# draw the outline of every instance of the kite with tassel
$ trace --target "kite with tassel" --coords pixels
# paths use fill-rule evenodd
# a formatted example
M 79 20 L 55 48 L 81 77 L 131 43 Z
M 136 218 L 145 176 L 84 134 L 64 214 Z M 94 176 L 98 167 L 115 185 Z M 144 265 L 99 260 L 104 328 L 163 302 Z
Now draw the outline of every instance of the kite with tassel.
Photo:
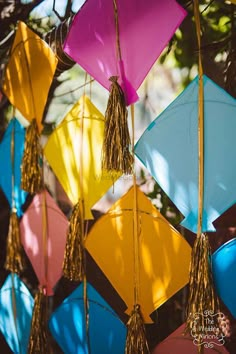
M 135 151 L 140 160 L 145 164 L 156 180 L 185 217 L 181 225 L 198 234 L 193 247 L 190 271 L 190 292 L 187 307 L 187 332 L 196 327 L 196 335 L 199 339 L 199 351 L 203 350 L 201 338 L 202 330 L 205 326 L 205 314 L 209 314 L 211 320 L 215 320 L 215 329 L 219 331 L 217 317 L 219 310 L 219 302 L 214 289 L 210 259 L 211 251 L 207 231 L 215 231 L 212 222 L 228 208 L 235 203 L 236 197 L 235 191 L 236 187 L 235 174 L 229 156 L 235 154 L 233 131 L 236 127 L 235 115 L 236 109 L 235 99 L 228 94 L 203 74 L 201 55 L 201 35 L 198 0 L 194 0 L 194 14 L 196 25 L 199 59 L 199 74 L 193 81 L 177 98 L 146 130 L 136 145 Z M 198 325 L 194 327 L 196 323 L 196 316 L 199 316 Z M 168 144 L 166 139 L 167 135 L 172 144 Z M 219 143 L 224 140 L 224 144 Z
M 167 221 L 152 204 L 136 185 L 135 173 L 133 175 L 134 185 L 122 198 L 118 200 L 108 212 L 95 223 L 85 241 L 86 248 L 128 307 L 126 312 L 131 315 L 127 325 L 128 329 L 126 347 L 126 353 L 147 353 L 149 349 L 146 340 L 144 323 L 153 323 L 149 315 L 187 283 L 191 249 L 184 239 Z M 132 121 L 134 125 L 133 110 L 132 106 Z M 169 255 L 168 259 L 164 256 L 167 252 Z M 170 251 L 174 249 L 179 252 Z
M 9 346 L 13 353 L 17 353 L 26 354 L 27 350 L 30 333 L 30 324 L 32 316 L 33 306 L 34 302 L 33 298 L 25 284 L 24 284 L 16 274 L 9 274 L 5 281 L 0 290 L 0 330 L 4 336 Z
M 42 174 L 40 162 L 41 149 L 39 139 L 39 135 L 42 129 L 42 120 L 44 109 L 48 96 L 49 89 L 55 72 L 58 60 L 48 45 L 37 35 L 33 31 L 29 29 L 25 23 L 18 21 L 14 42 L 11 49 L 10 58 L 6 68 L 2 89 L 4 93 L 8 98 L 12 105 L 16 107 L 27 120 L 30 124 L 27 128 L 26 133 L 24 154 L 22 162 L 22 189 L 32 194 L 38 192 L 43 189 Z
M 63 268 L 65 277 L 75 281 L 82 280 L 83 276 L 83 244 L 84 240 L 83 231 L 83 220 L 92 219 L 91 207 L 102 197 L 115 182 L 120 177 L 120 173 L 110 172 L 103 172 L 101 165 L 101 155 L 104 130 L 104 118 L 97 108 L 95 107 L 87 96 L 84 94 L 53 132 L 49 138 L 44 150 L 45 157 L 74 206 L 70 220 Z
M 96 0 L 87 0 L 75 16 L 64 44 L 64 51 L 95 79 L 110 92 L 105 117 L 105 128 L 103 148 L 103 168 L 109 171 L 114 170 L 127 174 L 132 173 L 133 159 L 131 151 L 131 143 L 129 133 L 126 107 L 138 100 L 137 90 L 166 45 L 186 15 L 185 10 L 174 0 L 167 0 L 163 1 L 149 0 L 148 7 L 144 0 L 111 0 L 104 0 L 100 3 Z
M 66 233 L 68 225 L 68 221 L 48 192 L 44 189 L 40 194 L 36 194 L 21 220 L 20 226 L 22 241 L 25 251 L 31 263 L 39 281 L 39 289 L 35 297 L 34 307 L 31 325 L 31 330 L 28 353 L 33 354 L 40 353 L 48 353 L 49 347 L 47 327 L 48 305 L 48 297 L 54 294 L 53 288 L 62 275 L 62 269 L 63 257 L 66 240 Z
M 21 189 L 21 161 L 24 149 L 25 133 L 23 126 L 14 118 L 12 118 L 5 132 L 2 140 L 0 144 L 1 165 L 0 170 L 0 186 L 6 196 L 11 208 L 11 211 L 9 225 L 9 230 L 6 245 L 6 255 L 5 268 L 11 272 L 19 274 L 24 270 L 25 266 L 24 252 L 21 243 L 19 224 L 19 219 L 22 215 L 22 206 L 27 198 L 27 193 Z
M 60 346 L 64 353 L 71 354 L 78 354 L 83 353 L 85 354 L 92 353 L 120 354 L 125 352 L 125 345 L 126 329 L 125 325 L 120 319 L 116 313 L 108 304 L 100 294 L 92 287 L 90 283 L 87 283 L 86 288 L 88 307 L 89 322 L 88 335 L 86 335 L 87 329 L 87 321 L 84 309 L 84 298 L 85 284 L 81 283 L 77 289 L 72 292 L 52 314 L 49 321 L 49 327 L 52 334 Z

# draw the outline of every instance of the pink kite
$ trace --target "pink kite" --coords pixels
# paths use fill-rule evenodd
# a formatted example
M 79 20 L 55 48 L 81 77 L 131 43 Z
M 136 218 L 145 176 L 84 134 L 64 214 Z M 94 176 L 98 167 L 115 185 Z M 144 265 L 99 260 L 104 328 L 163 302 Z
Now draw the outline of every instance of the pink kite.
M 112 76 L 119 76 L 118 81 L 124 91 L 127 105 L 131 104 L 138 100 L 138 96 L 136 92 L 151 68 L 185 17 L 187 12 L 174 0 L 125 0 L 87 0 L 76 15 L 71 26 L 70 30 L 64 45 L 64 51 L 71 57 L 104 87 L 109 90 L 111 83 L 108 79 Z M 117 5 L 118 30 L 119 36 L 119 45 L 117 42 L 117 29 L 114 9 Z
M 20 225 L 22 243 L 27 254 L 31 262 L 41 286 L 46 288 L 46 295 L 50 296 L 53 295 L 53 288 L 62 275 L 62 266 L 66 241 L 66 236 L 68 225 L 68 221 L 53 199 L 46 190 L 35 196 L 29 207 L 22 217 Z

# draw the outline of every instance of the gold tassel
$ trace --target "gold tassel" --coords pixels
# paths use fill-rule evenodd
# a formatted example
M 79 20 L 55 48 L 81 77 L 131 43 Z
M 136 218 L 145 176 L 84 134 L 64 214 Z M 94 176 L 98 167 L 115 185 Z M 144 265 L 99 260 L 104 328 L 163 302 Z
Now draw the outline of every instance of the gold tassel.
M 40 192 L 43 188 L 42 173 L 40 165 L 40 158 L 41 150 L 39 140 L 39 134 L 36 119 L 33 119 L 31 123 L 27 128 L 26 133 L 24 155 L 22 161 L 21 171 L 22 173 L 22 183 L 21 185 L 22 189 L 32 194 Z
M 105 114 L 105 124 L 102 161 L 102 169 L 109 171 L 115 170 L 127 174 L 132 174 L 133 157 L 130 151 L 130 140 L 127 117 L 128 113 L 126 106 L 125 97 L 123 92 L 120 86 L 117 81 L 119 77 L 113 76 L 109 79 L 112 83 L 106 111 Z
M 42 287 L 37 293 L 35 297 L 34 305 L 31 324 L 31 329 L 29 342 L 28 347 L 28 354 L 46 354 L 50 353 L 50 348 L 48 339 L 47 320 L 47 298 Z
M 219 301 L 214 290 L 212 271 L 210 264 L 211 251 L 208 236 L 203 233 L 197 236 L 192 250 L 192 255 L 190 267 L 189 297 L 187 308 L 187 316 L 185 333 L 193 330 L 196 337 L 194 338 L 199 338 L 200 342 L 201 337 L 206 326 L 206 318 L 203 314 L 217 314 L 219 311 Z M 218 332 L 220 331 L 217 316 L 213 316 L 209 318 L 214 321 L 214 325 L 212 325 Z M 201 342 L 198 346 L 199 353 L 202 352 Z
M 71 215 L 67 237 L 63 266 L 63 273 L 65 277 L 73 281 L 82 281 L 84 273 L 83 254 L 84 250 L 82 237 L 81 222 L 81 216 L 80 201 L 74 207 Z
M 145 328 L 140 308 L 140 305 L 136 304 L 132 312 L 128 322 L 127 325 L 127 336 L 126 341 L 125 354 L 146 354 L 150 353 L 147 342 Z
M 13 209 L 10 216 L 9 228 L 7 240 L 6 250 L 6 254 L 5 269 L 13 273 L 15 273 L 19 274 L 24 270 L 25 266 L 25 261 L 24 257 L 23 248 L 21 244 L 20 234 L 20 230 L 18 217 L 15 209 Z

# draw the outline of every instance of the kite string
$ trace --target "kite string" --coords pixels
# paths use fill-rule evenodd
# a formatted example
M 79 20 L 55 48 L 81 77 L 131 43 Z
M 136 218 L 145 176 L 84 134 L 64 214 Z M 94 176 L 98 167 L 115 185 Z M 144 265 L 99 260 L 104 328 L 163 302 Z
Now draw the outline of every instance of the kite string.
M 88 354 L 92 351 L 90 350 L 89 329 L 89 305 L 87 293 L 87 288 L 86 265 L 86 256 L 84 242 L 85 244 L 85 239 L 87 232 L 87 227 L 85 232 L 84 222 L 85 212 L 84 198 L 83 179 L 83 154 L 84 132 L 84 128 L 85 108 L 85 104 L 86 86 L 88 75 L 85 71 L 85 79 L 83 96 L 82 105 L 81 119 L 80 140 L 80 172 L 79 181 L 80 197 L 81 201 L 80 203 L 80 207 L 81 223 L 80 221 L 81 231 L 82 249 L 83 255 L 82 259 L 83 265 L 83 280 L 84 288 L 83 292 L 84 308 L 85 318 L 86 330 L 86 334 L 88 350 Z M 90 88 L 90 96 L 91 94 L 91 86 Z
M 15 197 L 15 161 L 15 125 L 15 121 L 13 121 L 13 125 L 11 137 L 11 159 L 12 177 L 12 209 L 14 212 L 16 208 Z M 13 109 L 13 117 L 14 119 L 15 111 L 15 106 Z
M 91 76 L 90 75 L 89 86 L 89 95 L 90 101 L 92 98 L 92 83 L 93 81 Z M 84 86 L 85 88 L 85 85 Z
M 45 315 L 44 313 L 45 319 L 45 323 L 47 323 L 48 317 L 48 298 L 47 294 L 48 280 L 48 212 L 47 207 L 46 192 L 45 187 L 42 193 L 42 195 L 43 200 L 42 201 L 42 216 L 43 236 L 43 247 L 44 267 L 44 281 L 42 285 L 42 290 L 44 294 L 45 296 L 46 294 L 45 311 Z M 44 168 L 42 172 L 43 178 L 43 186 L 44 184 Z
M 30 70 L 29 64 L 26 52 L 24 42 L 26 42 L 27 41 L 23 41 L 23 51 L 25 59 L 26 65 L 26 69 L 27 71 L 29 84 L 30 88 L 32 103 L 34 115 L 33 119 L 36 119 L 36 106 L 34 98 L 33 88 L 33 84 L 31 79 Z
M 42 233 L 43 245 L 44 269 L 44 280 L 42 285 L 45 289 L 47 292 L 48 272 L 48 252 L 47 248 L 48 238 L 48 226 L 47 209 L 46 194 L 46 190 L 44 189 L 42 193 L 42 223 L 43 231 Z
M 14 120 L 13 125 L 11 137 L 11 156 L 12 176 L 12 210 L 16 212 L 15 197 L 14 187 L 15 185 L 15 175 L 14 177 L 15 171 L 15 156 L 14 158 L 15 152 L 15 122 Z M 14 280 L 14 275 L 15 274 L 11 273 L 12 287 L 12 305 L 14 322 L 16 333 L 20 354 L 21 354 L 21 348 L 18 330 L 17 321 L 17 309 L 16 296 Z M 15 111 L 15 107 L 13 107 L 13 117 L 14 119 Z
M 16 297 L 15 284 L 15 280 L 14 273 L 11 273 L 12 287 L 11 291 L 12 293 L 12 304 L 13 312 L 14 324 L 16 332 L 17 340 L 18 341 L 19 353 L 20 354 L 22 353 L 21 346 L 21 344 L 18 331 L 17 320 L 17 306 Z
M 135 169 L 134 143 L 134 134 L 135 130 L 134 121 L 134 104 L 132 104 L 131 107 L 131 111 L 132 133 L 132 144 L 133 166 L 133 176 L 132 174 L 133 180 L 134 195 L 133 206 L 133 233 L 134 255 L 134 305 L 140 304 L 139 303 L 139 271 L 139 243 L 138 220 L 138 216 L 137 187 Z
M 204 185 L 204 126 L 204 99 L 203 76 L 202 58 L 201 49 L 201 31 L 199 9 L 199 0 L 194 0 L 194 14 L 196 26 L 196 30 L 198 46 L 198 68 L 199 80 L 198 103 L 198 170 L 199 168 L 198 175 L 198 216 L 197 233 L 197 237 L 200 237 L 202 230 L 202 219 L 203 207 Z
M 42 285 L 40 284 L 42 287 L 43 294 L 45 295 L 45 311 L 43 314 L 45 322 L 46 324 L 49 316 L 49 299 L 47 295 L 48 291 L 48 213 L 47 204 L 46 193 L 46 189 L 44 188 L 42 192 L 42 221 L 43 233 L 42 237 L 43 241 L 43 255 L 44 275 L 44 280 Z M 44 167 L 42 170 L 43 182 L 43 187 L 44 185 Z
M 117 4 L 116 0 L 113 0 L 114 14 L 115 19 L 116 35 L 116 53 L 118 60 L 122 60 L 121 52 L 120 41 L 119 28 L 119 24 L 118 13 Z

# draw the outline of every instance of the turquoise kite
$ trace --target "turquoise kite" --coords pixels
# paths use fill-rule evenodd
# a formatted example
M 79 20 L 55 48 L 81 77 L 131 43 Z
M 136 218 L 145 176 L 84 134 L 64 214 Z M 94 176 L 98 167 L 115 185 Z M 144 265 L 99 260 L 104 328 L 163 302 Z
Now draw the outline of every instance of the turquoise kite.
M 86 333 L 86 326 L 84 306 L 84 284 L 82 283 L 53 313 L 49 321 L 49 327 L 52 334 L 60 346 L 64 353 L 71 354 L 84 354 L 93 353 L 116 354 L 125 353 L 126 327 L 114 311 L 89 283 L 87 283 L 87 293 L 89 313 L 89 322 L 88 339 Z
M 192 82 L 148 127 L 135 146 L 135 154 L 144 164 L 160 186 L 185 217 L 181 224 L 196 234 L 198 215 L 198 88 L 198 76 Z M 216 231 L 212 223 L 226 210 L 236 202 L 236 167 L 235 163 L 236 149 L 235 139 L 236 123 L 236 100 L 206 76 L 204 74 L 203 78 L 204 86 L 204 186 L 202 232 Z
M 31 320 L 34 301 L 28 289 L 16 274 L 10 274 L 5 281 L 0 291 L 0 330 L 3 334 L 7 342 L 13 353 L 18 354 L 26 354 L 27 350 L 30 332 Z
M 27 193 L 21 189 L 21 161 L 23 156 L 24 148 L 25 135 L 25 131 L 24 127 L 20 124 L 16 118 L 13 118 L 10 122 L 5 132 L 2 140 L 0 144 L 0 187 L 3 191 L 8 201 L 11 208 L 13 207 L 13 200 L 17 211 L 18 218 L 23 213 L 21 208 L 25 201 L 27 196 Z

